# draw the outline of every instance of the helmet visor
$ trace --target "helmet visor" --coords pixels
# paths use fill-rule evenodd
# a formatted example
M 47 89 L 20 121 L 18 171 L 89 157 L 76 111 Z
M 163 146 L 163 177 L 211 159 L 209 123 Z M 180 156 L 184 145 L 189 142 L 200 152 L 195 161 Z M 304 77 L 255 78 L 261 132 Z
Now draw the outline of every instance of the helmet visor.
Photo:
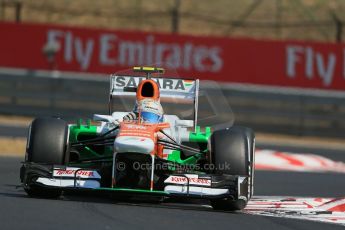
M 143 122 L 150 123 L 157 123 L 162 122 L 162 119 L 163 117 L 151 112 L 141 112 L 141 120 L 142 118 Z

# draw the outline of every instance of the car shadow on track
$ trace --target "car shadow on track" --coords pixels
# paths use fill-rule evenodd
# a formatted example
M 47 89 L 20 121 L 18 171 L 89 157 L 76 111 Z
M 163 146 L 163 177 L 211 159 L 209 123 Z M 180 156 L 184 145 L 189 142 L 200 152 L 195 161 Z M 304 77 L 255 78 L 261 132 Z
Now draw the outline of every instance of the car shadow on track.
M 88 203 L 109 204 L 125 206 L 142 207 L 169 209 L 189 210 L 196 211 L 216 212 L 220 212 L 224 213 L 224 211 L 217 211 L 213 210 L 208 201 L 202 200 L 173 199 L 169 198 L 162 201 L 158 199 L 153 199 L 149 197 L 118 197 L 107 195 L 96 195 L 83 192 L 72 192 L 65 193 L 59 198 L 50 199 L 48 198 L 37 198 L 29 197 L 25 192 L 22 186 L 16 185 L 3 185 L 2 188 L 6 187 L 9 188 L 8 191 L 0 191 L 0 196 L 6 197 L 17 198 L 29 199 L 52 200 L 59 200 L 63 202 L 83 202 Z M 240 214 L 243 212 L 227 212 L 234 214 Z

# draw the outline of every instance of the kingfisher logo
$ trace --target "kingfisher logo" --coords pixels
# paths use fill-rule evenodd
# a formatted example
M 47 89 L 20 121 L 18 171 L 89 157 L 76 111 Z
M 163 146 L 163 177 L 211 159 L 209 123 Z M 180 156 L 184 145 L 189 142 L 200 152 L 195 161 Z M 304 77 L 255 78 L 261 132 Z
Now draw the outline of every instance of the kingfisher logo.
M 188 179 L 186 175 L 185 177 L 179 176 L 171 176 L 164 181 L 167 184 L 188 184 L 188 183 L 193 185 L 206 186 L 211 186 L 211 180 L 207 178 L 200 178 L 196 177 L 194 175 L 188 176 Z
M 91 170 L 82 170 L 79 168 L 72 167 L 68 167 L 64 169 L 57 169 L 59 168 L 54 169 L 53 174 L 54 177 L 73 177 L 93 179 L 99 179 L 101 178 L 97 171 Z
M 156 81 L 160 89 L 178 91 L 189 91 L 194 86 L 195 82 L 194 80 L 171 79 L 164 78 L 151 78 Z M 112 85 L 113 89 L 117 89 L 126 87 L 131 88 L 136 88 L 142 80 L 147 79 L 144 77 L 140 77 L 120 76 L 114 76 L 112 80 Z

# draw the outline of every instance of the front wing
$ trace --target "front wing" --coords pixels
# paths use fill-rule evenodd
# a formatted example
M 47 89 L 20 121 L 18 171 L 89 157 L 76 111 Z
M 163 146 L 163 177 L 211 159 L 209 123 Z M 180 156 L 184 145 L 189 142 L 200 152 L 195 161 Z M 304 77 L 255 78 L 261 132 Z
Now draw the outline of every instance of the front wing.
M 24 164 L 21 171 L 21 179 L 25 187 L 35 186 L 50 189 L 59 189 L 65 191 L 69 190 L 88 191 L 112 193 L 118 193 L 122 195 L 131 194 L 142 194 L 155 196 L 174 197 L 185 197 L 207 199 L 220 199 L 224 198 L 234 200 L 242 199 L 247 200 L 248 194 L 248 177 L 232 175 L 198 174 L 170 174 L 164 181 L 163 190 L 151 190 L 114 187 L 101 187 L 102 176 L 100 170 L 94 169 L 50 165 L 50 166 L 31 163 L 29 164 Z

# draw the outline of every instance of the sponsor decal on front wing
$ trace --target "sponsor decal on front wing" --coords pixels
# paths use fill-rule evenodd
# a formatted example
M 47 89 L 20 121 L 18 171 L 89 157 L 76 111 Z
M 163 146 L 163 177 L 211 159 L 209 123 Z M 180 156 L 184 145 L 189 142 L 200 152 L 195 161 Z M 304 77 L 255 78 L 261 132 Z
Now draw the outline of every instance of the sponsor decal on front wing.
M 184 176 L 175 176 L 173 175 L 168 177 L 164 182 L 167 184 L 174 184 L 187 185 L 189 179 L 189 184 L 192 185 L 207 186 L 211 186 L 211 180 L 206 178 L 198 178 L 198 176 L 196 175 L 187 175 L 187 174 Z
M 54 168 L 53 175 L 53 177 L 70 177 L 72 178 L 76 176 L 77 178 L 94 179 L 101 179 L 101 177 L 97 171 L 93 170 L 85 170 L 78 168 L 72 167 L 68 167 L 63 169 L 61 168 Z

